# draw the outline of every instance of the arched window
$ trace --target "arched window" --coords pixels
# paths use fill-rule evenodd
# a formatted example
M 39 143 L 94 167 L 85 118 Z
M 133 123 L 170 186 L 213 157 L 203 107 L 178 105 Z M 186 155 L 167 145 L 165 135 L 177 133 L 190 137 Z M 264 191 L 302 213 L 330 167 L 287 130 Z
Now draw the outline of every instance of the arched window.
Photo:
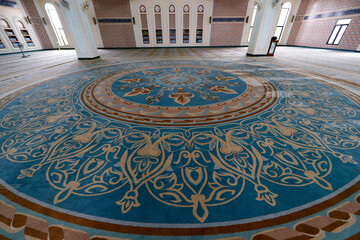
M 25 26 L 24 25 L 21 21 L 17 21 L 17 24 L 20 29 L 25 29 Z
M 291 7 L 291 3 L 289 2 L 283 4 L 282 8 L 278 22 L 274 36 L 275 36 L 280 40 L 285 26 L 288 18 Z
M 253 26 L 255 21 L 257 10 L 258 5 L 255 5 L 252 16 L 250 27 L 249 31 L 248 42 L 250 42 L 251 37 L 253 29 Z
M 33 41 L 32 40 L 28 31 L 23 23 L 19 20 L 18 19 L 17 24 L 23 37 L 25 41 L 29 47 L 33 47 L 34 45 Z
M 1 38 L 0 40 L 0 49 L 6 48 L 4 43 L 3 42 Z M 1 22 L 1 26 L 3 24 L 2 20 L 0 20 Z
M 199 5 L 197 11 L 197 21 L 196 38 L 196 43 L 202 43 L 203 41 L 203 25 L 204 11 L 204 7 L 203 5 Z
M 0 19 L 1 27 L 2 25 L 3 29 L 6 29 L 11 28 L 7 21 L 3 19 Z
M 142 4 L 139 8 L 140 12 L 140 17 L 142 30 L 143 44 L 150 44 L 149 33 L 148 27 L 147 14 L 146 7 L 143 5 Z
M 0 21 L 1 25 L 5 32 L 12 44 L 14 48 L 20 47 L 19 46 L 19 42 L 18 37 L 17 37 L 15 32 L 11 27 L 9 23 L 4 19 L 1 19 Z
M 162 28 L 161 15 L 161 7 L 159 5 L 155 5 L 154 8 L 155 16 L 155 20 L 156 38 L 156 43 L 158 44 L 162 44 L 163 42 Z
M 175 10 L 176 10 L 174 5 L 170 5 L 169 8 L 169 30 L 170 44 L 176 43 L 176 19 Z
M 183 8 L 183 43 L 189 43 L 189 36 L 190 28 L 189 30 L 190 16 L 190 9 L 189 5 L 185 5 Z
M 5 47 L 5 46 L 0 37 L 0 49 L 6 48 Z
M 62 25 L 58 14 L 54 5 L 49 3 L 46 3 L 45 6 L 46 11 L 50 20 L 52 26 L 58 41 L 59 46 L 68 46 L 69 44 Z

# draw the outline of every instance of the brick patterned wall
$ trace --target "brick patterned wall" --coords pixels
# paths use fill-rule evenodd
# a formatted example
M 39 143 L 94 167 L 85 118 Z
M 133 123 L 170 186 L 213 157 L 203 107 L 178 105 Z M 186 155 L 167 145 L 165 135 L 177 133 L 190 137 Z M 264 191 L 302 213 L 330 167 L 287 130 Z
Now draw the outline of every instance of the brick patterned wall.
M 197 14 L 197 29 L 202 29 L 203 28 L 203 24 L 204 16 L 203 14 Z
M 224 17 L 229 16 L 229 17 L 244 16 L 246 15 L 248 1 L 246 0 L 214 0 L 213 12 L 213 16 L 220 16 Z
M 32 25 L 34 30 L 43 49 L 52 49 L 53 47 L 50 40 L 42 21 L 33 1 L 34 0 L 21 0 L 21 3 L 27 15 L 31 18 L 33 25 Z
M 141 23 L 142 29 L 148 29 L 147 18 L 147 14 L 141 14 L 140 17 L 141 19 Z
M 169 14 L 169 27 L 174 29 L 176 25 L 175 18 L 175 14 Z
M 360 43 L 360 14 L 346 15 L 334 17 L 321 17 L 314 19 L 303 20 L 305 16 L 313 16 L 317 14 L 322 14 L 357 8 L 360 8 L 360 0 L 345 0 L 341 1 L 333 0 L 302 0 L 297 16 L 297 20 L 294 24 L 287 44 L 290 45 L 304 46 L 326 48 L 356 50 Z M 345 18 L 351 18 L 352 20 L 345 33 L 339 45 L 328 45 L 326 44 L 331 34 L 338 19 L 343 19 Z
M 183 17 L 183 28 L 188 29 L 189 28 L 189 24 L 190 20 L 189 14 L 184 14 Z
M 240 42 L 244 25 L 243 23 L 218 23 L 212 25 L 211 46 L 236 46 L 240 45 Z
M 355 8 L 359 8 L 360 6 L 360 1 L 358 0 L 308 0 L 309 4 L 310 4 L 307 9 L 306 14 L 313 14 L 325 12 L 329 11 L 331 12 L 335 11 L 340 10 Z
M 243 21 L 239 21 L 231 22 L 230 20 L 227 22 L 212 22 L 210 44 L 212 46 L 238 46 L 240 45 L 244 23 Z M 245 18 L 248 4 L 248 0 L 214 0 L 213 12 L 212 17 L 215 18 Z
M 131 17 L 131 13 L 130 4 L 129 0 L 93 0 L 93 4 L 95 9 L 96 15 L 99 18 L 116 18 L 127 17 Z
M 117 48 L 136 47 L 135 36 L 133 28 L 132 23 L 125 23 L 115 22 L 113 23 L 99 23 L 99 27 L 104 46 L 106 48 Z M 95 9 L 96 17 L 99 18 L 111 19 L 132 18 L 129 0 L 93 0 L 93 4 Z
M 133 28 L 132 24 L 101 24 L 100 27 L 101 34 L 104 46 L 106 48 L 136 47 Z
M 162 29 L 161 18 L 161 14 L 155 14 L 155 21 L 156 29 Z
M 310 0 L 301 0 L 301 3 L 297 13 L 298 17 L 299 15 L 302 16 L 306 14 L 307 8 L 309 4 L 309 1 L 312 1 Z

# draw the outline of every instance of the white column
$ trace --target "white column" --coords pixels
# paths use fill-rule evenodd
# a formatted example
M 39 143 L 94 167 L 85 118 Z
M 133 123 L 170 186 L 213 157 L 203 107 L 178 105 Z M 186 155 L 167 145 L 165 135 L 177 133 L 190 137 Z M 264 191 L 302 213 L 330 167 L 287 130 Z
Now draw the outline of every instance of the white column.
M 82 7 L 85 1 L 79 0 L 59 0 L 59 7 L 62 14 L 67 28 L 69 32 L 71 41 L 77 53 L 78 59 L 91 59 L 99 57 L 99 56 L 91 22 L 88 11 L 88 7 Z
M 250 42 L 249 45 L 247 55 L 262 56 L 267 54 L 269 48 L 271 37 L 273 37 L 275 32 L 276 27 L 282 7 L 281 4 L 284 1 L 280 0 L 257 0 L 258 4 L 258 10 L 254 24 Z

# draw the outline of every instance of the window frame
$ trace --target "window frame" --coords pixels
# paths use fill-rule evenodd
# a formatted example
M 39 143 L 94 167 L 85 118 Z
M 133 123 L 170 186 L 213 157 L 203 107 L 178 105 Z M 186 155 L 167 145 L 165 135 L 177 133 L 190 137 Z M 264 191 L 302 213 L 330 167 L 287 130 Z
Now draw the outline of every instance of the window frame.
M 19 30 L 20 31 L 23 38 L 28 47 L 35 47 L 35 45 L 34 41 L 33 41 L 29 31 L 26 27 L 24 23 L 20 20 L 17 20 L 17 26 Z M 19 24 L 20 22 L 21 26 Z
M 168 7 L 168 17 L 169 23 L 168 21 L 169 27 L 168 31 L 169 35 L 169 44 L 176 44 L 177 42 L 177 36 L 176 29 L 177 31 L 176 21 L 177 23 L 176 14 L 176 8 L 177 8 L 174 4 L 170 4 Z M 174 26 L 172 29 L 171 24 L 171 18 L 174 18 Z M 172 9 L 173 7 L 173 11 Z
M 205 8 L 203 4 L 198 4 L 196 10 L 196 23 L 195 40 L 195 44 L 203 44 L 204 42 L 204 20 Z M 202 25 L 200 26 L 199 27 L 199 22 L 201 23 L 202 21 Z
M 21 43 L 19 38 L 15 30 L 8 20 L 4 18 L 0 18 L 0 21 L 4 21 L 5 24 L 6 22 L 6 28 L 2 23 L 0 26 L 3 30 L 5 32 L 5 36 L 7 36 L 11 44 L 10 44 L 13 49 L 20 48 L 19 45 Z M 4 44 L 5 40 L 2 40 L 2 43 L 5 47 L 6 49 L 6 45 Z M 5 48 L 0 48 L 3 49 Z
M 62 22 L 61 21 L 60 16 L 54 4 L 49 2 L 46 2 L 44 5 L 45 11 L 50 22 L 52 29 L 54 32 L 58 46 L 61 47 L 69 47 L 70 45 L 70 41 L 69 43 L 68 37 L 65 32 L 65 30 Z M 60 24 L 61 24 L 61 28 L 57 28 L 54 21 L 51 11 L 54 11 L 56 14 Z M 50 5 L 54 8 L 53 9 L 49 9 Z
M 190 44 L 190 8 L 189 4 L 185 4 L 184 6 L 183 4 L 182 11 L 182 44 Z M 188 18 L 188 25 L 186 28 L 185 23 L 185 17 Z
M 253 26 L 255 22 L 256 14 L 257 16 L 258 5 L 255 5 L 253 9 L 253 11 L 250 23 L 248 36 L 247 43 L 249 44 L 250 42 L 253 29 Z
M 280 41 L 282 37 L 286 24 L 289 18 L 290 13 L 292 5 L 291 2 L 287 2 L 285 3 L 289 5 L 288 7 L 282 7 L 279 17 L 279 19 L 277 23 L 275 31 L 274 36 L 276 36 L 275 34 L 277 29 L 280 28 L 281 28 L 280 33 L 278 39 Z M 283 12 L 286 8 L 287 10 L 287 11 L 285 19 L 283 23 L 283 25 L 279 25 L 279 21 L 281 16 L 282 10 Z
M 155 29 L 154 27 L 155 33 L 155 44 L 158 45 L 163 45 L 165 39 L 163 30 L 164 22 L 162 14 L 162 6 L 158 3 L 156 3 L 153 7 L 154 15 L 153 13 L 154 19 L 154 23 Z M 161 24 L 160 25 L 160 28 L 157 28 L 157 23 Z M 159 19 L 160 19 L 158 23 L 157 19 Z M 158 15 L 158 18 L 157 17 Z
M 347 18 L 345 19 L 338 19 L 328 39 L 326 43 L 328 45 L 339 45 L 343 37 L 344 36 L 347 29 L 351 22 L 352 18 Z M 335 43 L 337 38 L 338 38 L 339 34 L 344 26 L 345 26 L 345 29 L 342 34 L 338 42 L 339 43 Z M 330 43 L 330 39 L 331 39 L 333 35 L 335 30 L 338 26 L 339 27 L 337 32 L 334 38 L 333 39 L 332 43 Z M 345 24 L 338 24 L 339 20 L 340 21 L 343 20 L 350 20 L 349 23 Z
M 148 17 L 148 13 L 147 11 L 148 7 L 144 4 L 140 4 L 138 7 L 139 10 L 140 28 L 142 39 L 142 45 L 146 45 L 151 44 L 150 35 L 149 24 Z M 144 24 L 143 19 L 143 17 L 146 21 L 146 25 Z
M 6 45 L 5 44 L 0 37 L 0 49 L 6 49 Z M 1 47 L 2 44 L 3 47 Z

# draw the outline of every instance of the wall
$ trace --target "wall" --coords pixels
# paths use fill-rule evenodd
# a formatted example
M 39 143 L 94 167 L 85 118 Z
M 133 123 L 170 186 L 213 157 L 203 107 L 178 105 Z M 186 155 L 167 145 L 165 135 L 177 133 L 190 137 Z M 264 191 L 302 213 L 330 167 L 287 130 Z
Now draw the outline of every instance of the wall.
M 56 6 L 55 2 L 50 0 L 27 0 L 25 1 L 33 2 L 34 8 L 31 8 L 31 11 L 36 11 L 38 17 L 32 17 L 33 21 L 39 19 L 38 24 L 42 23 L 44 34 L 43 32 L 44 36 L 46 34 L 49 40 L 52 47 L 54 48 L 58 48 L 59 46 L 57 38 L 48 15 L 46 11 L 45 6 L 48 2 L 54 5 L 62 25 L 69 45 L 60 47 L 63 48 L 72 48 L 72 42 L 70 36 L 70 35 L 66 26 L 64 23 L 64 19 L 58 6 Z M 42 17 L 45 20 L 46 24 L 45 24 L 41 21 Z
M 295 18 L 297 12 L 300 4 L 301 0 L 284 0 L 284 2 L 290 2 L 291 6 L 287 20 L 285 24 L 285 28 L 284 29 L 280 40 L 278 44 L 281 45 L 285 45 L 288 39 L 294 22 L 292 20 L 293 16 Z M 255 5 L 253 4 L 254 0 L 249 0 L 247 10 L 246 17 L 248 17 L 248 22 L 247 24 L 245 20 L 245 23 L 242 35 L 241 45 L 245 46 L 249 44 L 248 40 L 249 38 L 251 22 L 253 17 L 254 9 Z
M 93 4 L 98 22 L 104 48 L 117 48 L 136 47 L 134 32 L 132 23 L 131 21 L 132 17 L 130 7 L 130 0 L 93 0 Z
M 33 0 L 21 0 L 22 7 L 23 7 L 26 14 L 31 20 L 33 28 L 36 34 L 37 35 L 43 49 L 52 49 L 53 47 L 47 33 L 42 20 L 35 5 Z
M 213 9 L 213 0 L 194 0 L 190 1 L 186 0 L 159 0 L 155 1 L 151 0 L 131 0 L 131 6 L 132 14 L 135 18 L 136 22 L 134 26 L 136 39 L 137 43 L 137 47 L 177 47 L 188 46 L 210 46 L 210 41 L 211 25 L 209 22 L 209 17 L 211 16 Z M 162 29 L 163 42 L 159 44 L 156 40 L 156 30 Z M 143 43 L 142 30 L 148 30 L 150 43 Z M 171 29 L 175 29 L 175 36 L 176 42 L 171 42 L 169 30 Z M 189 35 L 188 42 L 184 41 L 183 36 L 184 29 L 189 30 Z M 161 9 L 161 13 L 156 13 L 156 18 L 154 9 L 156 5 L 159 5 Z M 146 7 L 146 14 L 144 13 L 140 15 L 140 6 Z M 197 29 L 202 29 L 202 34 L 196 35 Z M 174 6 L 174 11 L 170 12 L 169 7 Z M 201 35 L 202 41 L 196 38 Z M 185 12 L 184 10 L 185 5 L 187 10 Z M 199 6 L 201 10 L 199 13 Z
M 240 44 L 243 30 L 245 17 L 246 15 L 248 4 L 248 0 L 214 0 L 212 19 L 211 34 L 210 46 L 239 46 Z
M 357 49 L 360 43 L 360 0 L 344 0 L 340 1 L 336 0 L 302 0 L 297 16 L 287 43 L 288 45 L 307 46 L 312 47 L 329 48 L 353 50 Z M 351 18 L 352 20 L 345 33 L 339 45 L 328 45 L 326 44 L 331 34 L 338 19 L 343 19 L 345 18 Z
M 295 18 L 298 12 L 300 6 L 301 0 L 286 0 L 286 2 L 290 2 L 291 4 L 291 8 L 289 13 L 288 18 L 285 24 L 285 28 L 284 29 L 280 40 L 278 44 L 279 45 L 286 45 L 287 42 L 291 33 L 295 20 Z

